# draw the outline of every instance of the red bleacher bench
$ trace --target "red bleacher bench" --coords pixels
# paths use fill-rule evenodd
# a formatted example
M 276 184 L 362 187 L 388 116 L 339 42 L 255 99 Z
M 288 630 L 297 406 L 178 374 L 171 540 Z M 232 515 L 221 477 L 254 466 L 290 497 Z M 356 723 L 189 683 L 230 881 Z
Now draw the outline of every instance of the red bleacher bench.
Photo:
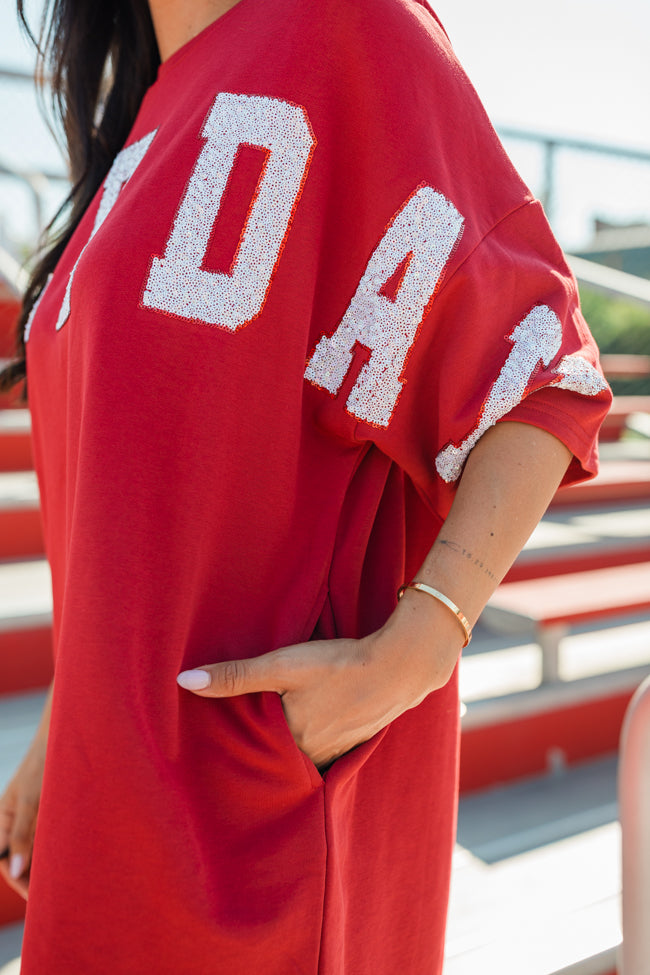
M 609 412 L 603 422 L 599 436 L 600 440 L 609 442 L 618 440 L 625 429 L 629 417 L 636 413 L 650 413 L 650 395 L 633 395 L 631 396 L 615 396 Z
M 16 289 L 1 272 L 0 274 L 0 356 L 9 357 L 14 353 L 16 326 L 21 306 L 20 298 Z
M 616 566 L 503 584 L 498 588 L 482 614 L 481 620 L 490 629 L 503 633 L 521 632 L 528 625 L 534 629 L 536 638 L 542 650 L 542 681 L 547 682 L 559 681 L 559 644 L 572 624 L 650 610 L 650 561 L 631 565 Z
M 0 560 L 19 559 L 27 557 L 34 557 L 42 555 L 44 551 L 44 544 L 39 503 L 29 500 L 23 503 L 7 506 L 0 503 Z
M 0 409 L 0 471 L 18 471 L 29 470 L 33 467 L 31 444 L 31 425 L 29 411 L 25 409 Z
M 650 456 L 648 460 L 615 460 L 603 461 L 598 475 L 591 480 L 558 488 L 549 508 L 578 507 L 650 500 Z M 648 450 L 650 455 L 650 444 Z
M 611 379 L 626 378 L 642 378 L 650 375 L 650 355 L 632 354 L 600 354 L 601 366 L 606 376 Z
M 18 293 L 2 274 L 0 274 L 0 368 L 14 354 L 16 325 L 21 305 Z M 16 404 L 20 391 L 16 390 L 9 393 L 0 393 L 0 409 L 7 408 Z
M 620 541 L 611 546 L 594 548 L 582 551 L 576 546 L 568 550 L 562 549 L 548 556 L 543 549 L 528 557 L 520 556 L 508 572 L 504 580 L 505 583 L 537 579 L 543 577 L 554 576 L 650 561 L 650 542 L 643 537 Z M 529 556 L 525 550 L 524 555 Z

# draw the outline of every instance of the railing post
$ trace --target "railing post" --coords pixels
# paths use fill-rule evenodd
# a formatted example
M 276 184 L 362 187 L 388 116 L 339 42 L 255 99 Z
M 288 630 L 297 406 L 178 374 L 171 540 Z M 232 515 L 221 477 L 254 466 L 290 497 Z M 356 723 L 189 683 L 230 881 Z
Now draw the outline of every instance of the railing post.
M 622 859 L 623 893 L 622 899 L 623 929 L 620 975 L 647 975 L 650 970 L 650 676 L 643 683 L 635 694 L 627 710 L 622 732 L 619 777 L 620 818 L 622 831 Z
M 560 665 L 560 644 L 569 631 L 568 624 L 560 624 L 548 625 L 537 629 L 536 637 L 542 653 L 542 684 L 556 684 L 561 680 Z
M 554 202 L 555 155 L 557 147 L 556 142 L 546 138 L 543 143 L 544 155 L 544 179 L 543 188 L 541 194 L 541 201 L 548 220 L 552 222 Z

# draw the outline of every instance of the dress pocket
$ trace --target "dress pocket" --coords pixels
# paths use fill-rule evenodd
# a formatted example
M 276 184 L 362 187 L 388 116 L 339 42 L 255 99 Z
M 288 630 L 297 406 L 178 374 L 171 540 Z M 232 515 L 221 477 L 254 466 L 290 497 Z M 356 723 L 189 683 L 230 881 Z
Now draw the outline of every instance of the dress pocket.
M 326 783 L 328 788 L 336 783 L 341 784 L 357 774 L 377 748 L 385 736 L 390 726 L 385 727 L 368 740 L 361 743 L 339 757 L 321 771 L 297 745 L 287 722 L 280 695 L 274 692 L 267 692 L 269 712 L 274 716 L 274 724 L 282 735 L 294 757 L 298 756 L 306 768 L 312 784 L 318 786 Z
M 263 692 L 263 697 L 275 731 L 282 740 L 288 755 L 292 761 L 298 760 L 306 771 L 312 786 L 317 787 L 322 786 L 323 778 L 318 769 L 305 753 L 300 750 L 294 738 L 288 725 L 282 704 L 281 696 L 275 692 Z

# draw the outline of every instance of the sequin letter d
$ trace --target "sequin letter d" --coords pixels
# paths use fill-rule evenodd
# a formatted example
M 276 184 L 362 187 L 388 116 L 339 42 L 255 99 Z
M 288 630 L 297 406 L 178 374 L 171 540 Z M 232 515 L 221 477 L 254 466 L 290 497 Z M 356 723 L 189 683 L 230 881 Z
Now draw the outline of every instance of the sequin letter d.
M 198 158 L 179 209 L 163 257 L 153 259 L 143 298 L 143 305 L 183 318 L 235 331 L 244 326 L 261 313 L 303 185 L 315 141 L 305 110 L 299 106 L 268 97 L 221 93 L 216 98 L 202 131 L 206 144 Z M 210 236 L 238 150 L 243 143 L 269 151 L 267 162 L 242 231 L 234 265 L 230 273 L 206 270 L 202 266 L 208 248 Z

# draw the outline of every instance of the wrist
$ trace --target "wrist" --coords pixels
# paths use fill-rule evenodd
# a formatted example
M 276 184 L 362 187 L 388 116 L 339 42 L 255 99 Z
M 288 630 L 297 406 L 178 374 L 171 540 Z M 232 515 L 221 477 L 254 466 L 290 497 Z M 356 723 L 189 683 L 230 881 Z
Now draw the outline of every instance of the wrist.
M 468 620 L 458 606 L 447 596 L 437 589 L 421 581 L 414 580 L 409 584 L 401 586 L 397 593 L 398 601 L 402 599 L 407 590 L 411 590 L 420 592 L 427 596 L 436 600 L 447 608 L 454 616 L 457 620 L 465 637 L 462 649 L 468 646 L 472 638 L 472 628 Z
M 395 678 L 418 703 L 429 693 L 445 685 L 451 676 L 465 641 L 464 629 L 446 605 L 423 593 L 408 588 L 384 626 L 376 635 L 376 652 L 383 658 L 389 658 L 397 670 Z

